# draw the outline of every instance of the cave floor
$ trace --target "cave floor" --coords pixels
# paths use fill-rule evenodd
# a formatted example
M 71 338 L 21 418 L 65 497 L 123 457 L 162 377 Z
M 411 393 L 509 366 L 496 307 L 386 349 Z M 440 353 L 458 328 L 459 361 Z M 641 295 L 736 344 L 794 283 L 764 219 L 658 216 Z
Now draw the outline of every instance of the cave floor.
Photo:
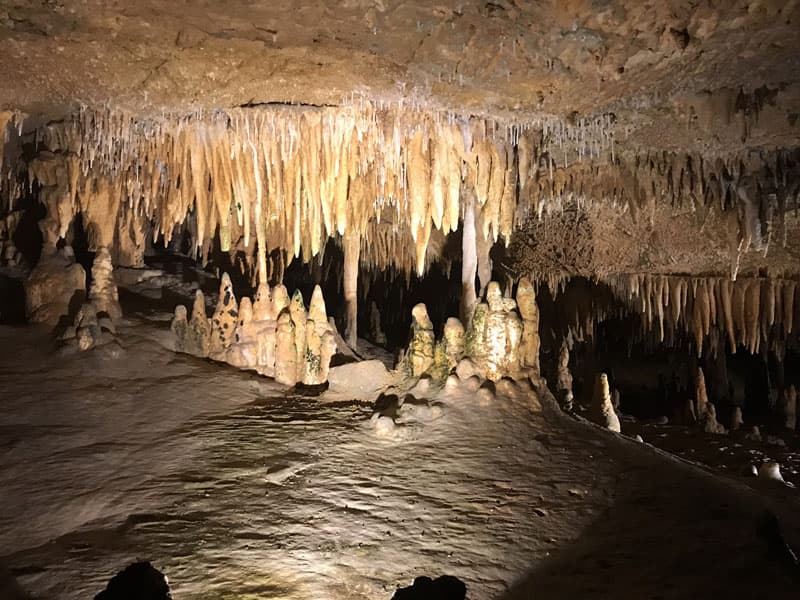
M 371 406 L 355 403 L 324 404 L 292 394 L 268 380 L 202 360 L 172 353 L 161 346 L 169 323 L 140 317 L 120 326 L 121 357 L 100 348 L 81 355 L 56 353 L 48 336 L 35 328 L 0 327 L 0 565 L 33 598 L 86 599 L 99 592 L 113 574 L 135 559 L 148 559 L 168 575 L 176 599 L 210 598 L 390 598 L 395 588 L 420 575 L 454 575 L 467 583 L 469 599 L 626 598 L 796 598 L 798 581 L 758 528 L 765 506 L 779 514 L 787 539 L 798 540 L 798 493 L 782 486 L 756 489 L 561 415 L 521 394 L 484 405 L 464 390 L 442 393 L 430 400 L 442 409 L 415 412 L 387 438 L 370 426 Z

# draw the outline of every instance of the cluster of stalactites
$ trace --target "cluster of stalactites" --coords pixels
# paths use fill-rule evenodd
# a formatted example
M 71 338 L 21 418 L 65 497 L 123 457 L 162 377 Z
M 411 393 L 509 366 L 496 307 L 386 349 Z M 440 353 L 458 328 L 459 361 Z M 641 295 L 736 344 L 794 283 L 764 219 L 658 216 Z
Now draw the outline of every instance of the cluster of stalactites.
M 486 238 L 509 240 L 514 224 L 518 185 L 522 188 L 538 156 L 541 130 L 507 126 L 482 118 L 443 118 L 431 113 L 396 108 L 380 110 L 369 104 L 334 108 L 271 106 L 194 115 L 183 118 L 140 122 L 117 112 L 84 110 L 72 119 L 39 131 L 42 146 L 63 155 L 69 205 L 76 206 L 75 198 L 96 185 L 86 181 L 104 179 L 123 204 L 148 215 L 168 241 L 175 227 L 191 217 L 195 245 L 206 253 L 218 229 L 221 248 L 254 256 L 278 248 L 307 260 L 319 253 L 328 237 L 349 232 L 366 233 L 370 223 L 389 219 L 392 231 L 410 239 L 414 249 L 414 267 L 419 274 L 425 269 L 427 248 L 435 229 L 445 234 L 457 229 L 461 215 L 461 186 L 464 181 L 473 187 L 483 211 L 483 233 Z
M 254 301 L 246 297 L 237 302 L 229 276 L 225 273 L 221 279 L 218 304 L 212 316 L 207 318 L 204 295 L 197 290 L 192 314 L 188 315 L 186 307 L 181 305 L 176 308 L 171 328 L 174 338 L 176 351 L 224 362 L 241 369 L 253 370 L 263 375 L 275 378 L 280 383 L 291 386 L 300 383 L 313 386 L 322 384 L 327 380 L 330 361 L 336 349 L 336 334 L 327 317 L 325 303 L 319 285 L 314 290 L 307 310 L 299 290 L 290 299 L 284 285 L 278 285 L 272 288 L 264 284 L 259 286 Z
M 719 277 L 694 277 L 634 274 L 611 277 L 607 282 L 619 297 L 642 316 L 643 329 L 654 333 L 661 342 L 675 338 L 675 333 L 684 332 L 694 341 L 698 354 L 702 353 L 705 340 L 715 344 L 717 330 L 724 334 L 732 351 L 741 345 L 753 354 L 765 349 L 773 350 L 782 355 L 786 338 L 796 332 L 796 323 L 800 323 L 800 300 L 797 296 L 799 287 L 796 281 L 784 279 L 756 278 L 740 278 L 735 281 Z
M 18 111 L 0 110 L 0 215 L 11 212 L 14 208 L 13 203 L 19 194 L 19 180 L 17 173 L 19 162 L 16 155 L 22 146 L 18 142 L 21 136 L 25 116 Z

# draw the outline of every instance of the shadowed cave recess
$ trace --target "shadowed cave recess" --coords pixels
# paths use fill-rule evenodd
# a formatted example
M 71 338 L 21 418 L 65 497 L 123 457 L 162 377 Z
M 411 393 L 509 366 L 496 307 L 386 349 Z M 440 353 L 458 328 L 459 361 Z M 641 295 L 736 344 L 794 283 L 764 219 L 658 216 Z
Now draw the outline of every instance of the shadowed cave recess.
M 0 0 L 0 487 L 0 594 L 20 598 L 121 598 L 133 592 L 174 598 L 605 598 L 796 597 L 800 573 L 798 397 L 800 366 L 800 2 L 763 0 L 712 2 L 607 0 L 456 2 L 353 0 L 345 2 L 101 2 Z M 630 584 L 620 592 L 608 572 Z

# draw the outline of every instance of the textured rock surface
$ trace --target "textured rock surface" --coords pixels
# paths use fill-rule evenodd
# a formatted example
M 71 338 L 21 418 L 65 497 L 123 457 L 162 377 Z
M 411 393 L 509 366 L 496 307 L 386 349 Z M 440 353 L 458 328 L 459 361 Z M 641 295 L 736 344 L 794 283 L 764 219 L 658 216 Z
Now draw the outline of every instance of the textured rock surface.
M 739 85 L 769 90 L 773 101 L 749 131 L 754 143 L 781 139 L 776 124 L 783 125 L 797 97 L 797 72 L 786 69 L 798 54 L 797 24 L 798 7 L 792 2 L 735 0 L 729 3 L 615 0 L 598 5 L 589 0 L 531 3 L 514 2 L 434 4 L 417 0 L 401 3 L 325 0 L 297 9 L 296 2 L 280 0 L 265 5 L 239 0 L 213 5 L 195 0 L 177 5 L 158 0 L 116 6 L 100 0 L 66 0 L 58 5 L 5 2 L 0 28 L 3 85 L 0 106 L 53 110 L 76 102 L 118 104 L 140 112 L 271 102 L 338 103 L 355 88 L 383 97 L 411 92 L 448 106 L 474 107 L 493 112 L 514 111 L 568 114 L 613 111 L 631 130 L 631 138 L 650 144 L 725 144 L 739 139 L 744 115 L 734 108 Z M 698 130 L 715 134 L 700 141 L 693 133 Z M 91 73 L 79 67 L 91 63 Z
M 30 322 L 55 325 L 61 317 L 73 315 L 86 296 L 86 274 L 82 266 L 76 263 L 68 251 L 50 255 L 44 254 L 25 282 L 26 302 L 26 311 Z
M 107 314 L 113 320 L 119 319 L 122 315 L 122 310 L 119 302 L 117 285 L 114 278 L 111 257 L 107 247 L 103 246 L 99 248 L 95 255 L 92 267 L 92 281 L 89 293 L 89 298 L 96 307 L 98 312 Z

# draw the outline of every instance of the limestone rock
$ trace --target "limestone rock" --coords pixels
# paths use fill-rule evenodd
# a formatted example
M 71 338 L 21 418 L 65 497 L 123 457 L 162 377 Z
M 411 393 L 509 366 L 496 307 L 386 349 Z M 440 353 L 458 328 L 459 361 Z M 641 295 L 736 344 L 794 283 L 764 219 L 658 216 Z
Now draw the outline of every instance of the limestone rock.
M 179 305 L 175 307 L 174 317 L 171 323 L 170 329 L 173 335 L 174 349 L 177 352 L 186 353 L 186 340 L 189 326 L 186 307 L 182 305 Z
M 444 329 L 445 354 L 446 353 L 449 370 L 455 367 L 464 355 L 465 347 L 465 330 L 463 325 L 459 319 L 451 317 L 446 321 Z
M 298 371 L 297 362 L 297 349 L 295 343 L 295 326 L 292 317 L 288 308 L 284 308 L 278 316 L 276 334 L 275 369 L 275 379 L 280 383 L 290 386 L 294 386 L 297 382 L 297 375 Z
M 184 345 L 184 352 L 200 357 L 205 357 L 209 356 L 211 345 L 211 325 L 209 320 L 206 315 L 205 299 L 201 290 L 197 290 L 195 294 L 195 298 L 193 306 L 191 319 L 189 323 Z
M 391 384 L 393 380 L 391 374 L 380 360 L 368 360 L 359 362 L 354 362 L 330 368 L 327 379 L 329 384 L 329 391 L 341 394 L 350 394 L 354 397 L 361 398 L 379 393 Z
M 618 416 L 614 409 L 611 396 L 608 379 L 606 373 L 602 373 L 597 376 L 594 384 L 593 397 L 591 409 L 591 417 L 593 421 L 606 428 L 616 432 L 620 432 L 621 428 Z
M 114 321 L 118 320 L 123 314 L 119 302 L 117 286 L 113 274 L 111 256 L 107 247 L 103 246 L 98 249 L 95 255 L 92 268 L 92 282 L 88 298 L 96 305 L 98 313 L 105 313 Z
M 257 321 L 274 320 L 277 314 L 273 312 L 273 308 L 272 295 L 268 286 L 263 282 L 258 285 L 253 306 L 253 319 Z
M 459 362 L 456 368 L 456 373 L 461 381 L 465 381 L 470 378 L 479 376 L 479 371 L 473 360 L 469 358 L 462 358 Z
M 221 278 L 218 302 L 214 313 L 211 318 L 211 331 L 210 356 L 218 360 L 224 360 L 226 352 L 233 340 L 235 329 L 238 323 L 238 307 L 229 275 L 225 273 Z
M 304 355 L 304 371 L 301 379 L 305 385 L 319 385 L 326 382 L 330 360 L 335 352 L 335 337 L 331 331 L 326 312 L 326 308 L 323 295 L 320 286 L 315 286 L 309 306 L 308 318 L 305 325 L 306 333 L 306 347 Z
M 556 388 L 558 399 L 561 403 L 562 408 L 566 411 L 572 411 L 573 407 L 573 379 L 569 367 L 569 363 L 570 357 L 568 340 L 564 338 L 560 349 L 557 367 L 557 373 Z
M 412 337 L 408 351 L 407 359 L 410 370 L 410 374 L 414 377 L 420 377 L 433 365 L 434 357 L 434 346 L 435 340 L 432 323 L 428 315 L 425 305 L 420 303 L 412 309 Z
M 295 382 L 302 381 L 304 377 L 306 358 L 307 337 L 306 328 L 307 315 L 302 294 L 299 290 L 295 290 L 289 306 L 289 310 L 294 327 L 295 334 L 294 339 L 296 356 L 295 363 L 297 370 Z
M 703 425 L 703 429 L 706 433 L 719 434 L 724 434 L 728 431 L 718 422 L 715 407 L 713 403 L 707 401 L 705 411 L 702 423 Z
M 74 315 L 76 309 L 86 297 L 86 274 L 82 266 L 76 263 L 70 251 L 51 255 L 44 254 L 25 282 L 26 310 L 29 321 L 33 323 L 42 323 L 53 326 L 57 324 L 61 317 Z
M 532 368 L 537 374 L 540 369 L 539 355 L 541 343 L 539 333 L 539 311 L 533 286 L 528 278 L 522 278 L 518 285 L 516 301 L 522 320 L 522 337 L 520 347 L 520 362 L 522 367 Z M 571 384 L 568 389 L 571 390 Z

